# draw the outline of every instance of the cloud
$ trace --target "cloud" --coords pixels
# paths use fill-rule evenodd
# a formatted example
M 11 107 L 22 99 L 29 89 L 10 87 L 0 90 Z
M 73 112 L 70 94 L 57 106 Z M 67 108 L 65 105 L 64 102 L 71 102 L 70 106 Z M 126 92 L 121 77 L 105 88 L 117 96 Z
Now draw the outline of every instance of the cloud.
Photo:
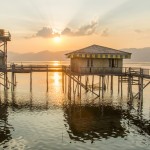
M 48 27 L 44 27 L 41 29 L 37 31 L 37 33 L 31 36 L 25 37 L 27 39 L 39 37 L 47 38 L 51 38 L 62 35 L 73 36 L 85 36 L 94 34 L 96 31 L 98 23 L 96 21 L 92 21 L 91 23 L 84 25 L 77 29 L 73 30 L 72 29 L 67 27 L 67 28 L 64 29 L 61 33 L 61 34 L 57 32 L 55 32 L 53 28 Z
M 95 33 L 96 29 L 98 23 L 94 21 L 93 20 L 90 24 L 84 25 L 79 28 L 76 30 L 72 30 L 69 28 L 68 27 L 63 30 L 61 34 L 63 35 L 74 36 L 82 36 L 91 35 Z
M 27 39 L 38 37 L 47 38 L 52 38 L 58 36 L 60 36 L 60 34 L 56 32 L 53 32 L 55 31 L 51 28 L 47 27 L 44 27 L 38 31 L 37 32 L 36 34 L 28 37 L 24 37 Z
M 48 27 L 44 27 L 36 33 L 36 37 L 39 37 L 48 38 L 52 36 L 53 36 L 53 29 Z
M 101 35 L 102 36 L 107 37 L 109 35 L 108 31 L 110 30 L 107 28 L 105 29 L 104 29 Z

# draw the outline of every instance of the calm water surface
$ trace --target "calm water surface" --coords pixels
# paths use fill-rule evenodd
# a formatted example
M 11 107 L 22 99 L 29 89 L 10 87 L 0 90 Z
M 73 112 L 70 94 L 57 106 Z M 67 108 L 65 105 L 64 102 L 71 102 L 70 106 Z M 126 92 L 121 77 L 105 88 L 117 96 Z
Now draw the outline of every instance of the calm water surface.
M 78 105 L 78 99 L 76 96 L 76 105 L 69 105 L 66 95 L 62 91 L 62 80 L 61 73 L 55 72 L 53 73 L 49 73 L 49 91 L 46 93 L 46 73 L 33 73 L 33 91 L 30 93 L 29 82 L 30 74 L 17 74 L 17 86 L 12 93 L 10 89 L 4 92 L 1 85 L 0 102 L 0 149 L 29 150 L 54 150 L 58 149 L 71 150 L 79 150 L 86 149 L 92 150 L 96 149 L 107 150 L 109 149 L 114 150 L 150 150 L 150 106 L 149 93 L 150 87 L 147 87 L 144 91 L 144 99 L 142 105 L 136 98 L 131 105 L 128 104 L 127 91 L 127 85 L 124 83 L 123 95 L 123 99 L 117 93 L 117 77 L 114 81 L 114 91 L 112 96 L 108 89 L 103 100 L 102 98 L 95 99 L 95 96 L 82 90 L 82 105 Z M 126 64 L 126 66 L 143 66 L 150 69 L 150 63 L 144 64 L 138 63 L 140 64 Z M 136 94 L 136 85 L 134 88 Z

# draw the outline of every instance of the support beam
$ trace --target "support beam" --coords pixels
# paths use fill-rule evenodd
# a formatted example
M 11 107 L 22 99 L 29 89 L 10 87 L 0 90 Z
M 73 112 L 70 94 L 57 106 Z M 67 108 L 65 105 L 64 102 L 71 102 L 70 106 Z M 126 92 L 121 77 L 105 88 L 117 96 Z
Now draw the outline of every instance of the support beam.
M 104 76 L 102 76 L 102 99 L 104 96 L 104 84 L 105 84 L 104 80 Z
M 118 76 L 118 95 L 120 92 L 120 76 Z
M 101 86 L 101 76 L 99 76 L 99 96 L 100 98 Z
M 111 93 L 113 93 L 113 75 L 111 75 L 111 85 L 110 90 L 111 88 Z
M 30 73 L 30 92 L 32 92 L 32 70 Z
M 47 91 L 48 92 L 49 87 L 48 82 L 49 84 L 48 79 L 48 64 L 47 66 L 47 70 L 46 75 L 46 79 Z

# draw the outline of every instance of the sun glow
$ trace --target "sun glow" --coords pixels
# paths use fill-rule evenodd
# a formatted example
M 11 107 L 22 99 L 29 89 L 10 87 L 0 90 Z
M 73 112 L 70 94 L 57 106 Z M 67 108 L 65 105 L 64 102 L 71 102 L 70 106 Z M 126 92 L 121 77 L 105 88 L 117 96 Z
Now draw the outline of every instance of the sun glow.
M 60 64 L 58 62 L 54 62 L 53 64 L 54 66 L 58 66 Z
M 61 37 L 60 36 L 56 36 L 55 38 L 54 36 L 54 42 L 56 43 L 60 43 L 61 41 Z

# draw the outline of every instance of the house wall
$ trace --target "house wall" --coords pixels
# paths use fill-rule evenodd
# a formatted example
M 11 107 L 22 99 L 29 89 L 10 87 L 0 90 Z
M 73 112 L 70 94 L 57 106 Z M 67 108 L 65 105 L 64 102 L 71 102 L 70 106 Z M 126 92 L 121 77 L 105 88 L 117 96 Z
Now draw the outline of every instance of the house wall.
M 123 61 L 123 59 L 117 59 L 118 61 L 118 67 L 113 67 L 115 68 L 109 67 L 109 61 L 108 57 L 107 59 L 99 59 L 97 58 L 93 59 L 93 64 L 91 67 L 91 61 L 89 64 L 89 68 L 87 65 L 88 58 L 71 58 L 71 71 L 79 73 L 86 73 L 84 74 L 93 73 L 109 73 L 114 72 L 118 73 L 122 71 Z

